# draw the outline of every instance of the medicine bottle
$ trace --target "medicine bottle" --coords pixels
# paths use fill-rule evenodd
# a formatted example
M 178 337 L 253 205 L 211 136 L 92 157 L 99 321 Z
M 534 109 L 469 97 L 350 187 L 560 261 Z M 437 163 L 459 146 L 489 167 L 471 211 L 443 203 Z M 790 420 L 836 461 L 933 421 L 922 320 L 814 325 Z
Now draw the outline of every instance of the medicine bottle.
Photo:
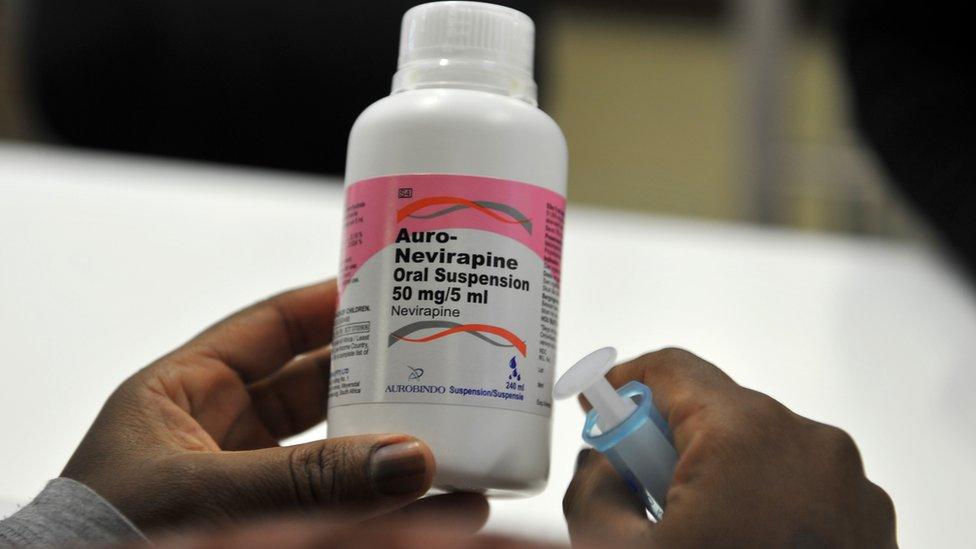
M 510 8 L 475 2 L 435 2 L 412 7 L 403 18 L 398 66 L 391 95 L 369 106 L 355 123 L 350 135 L 345 180 L 345 212 L 339 280 L 340 296 L 334 331 L 328 417 L 329 436 L 396 432 L 417 436 L 432 448 L 437 464 L 435 488 L 523 496 L 543 489 L 548 472 L 567 162 L 566 142 L 557 124 L 537 107 L 533 67 L 534 25 L 529 17 Z

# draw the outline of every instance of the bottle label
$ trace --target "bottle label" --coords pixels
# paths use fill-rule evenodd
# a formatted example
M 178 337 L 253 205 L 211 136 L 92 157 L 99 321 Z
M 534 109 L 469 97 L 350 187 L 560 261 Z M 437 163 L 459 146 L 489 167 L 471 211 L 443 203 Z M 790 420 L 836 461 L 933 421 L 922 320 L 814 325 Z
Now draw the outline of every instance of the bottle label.
M 373 178 L 356 182 L 347 188 L 342 258 L 339 284 L 340 298 L 334 330 L 329 408 L 367 403 L 430 403 L 498 408 L 549 416 L 555 360 L 561 254 L 565 199 L 553 191 L 523 182 L 465 175 L 415 174 Z

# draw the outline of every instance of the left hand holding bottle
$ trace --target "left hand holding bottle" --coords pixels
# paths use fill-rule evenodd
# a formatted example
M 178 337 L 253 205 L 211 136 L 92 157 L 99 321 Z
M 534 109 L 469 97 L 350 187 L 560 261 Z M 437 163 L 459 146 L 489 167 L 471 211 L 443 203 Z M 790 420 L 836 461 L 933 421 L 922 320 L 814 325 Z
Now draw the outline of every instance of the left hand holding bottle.
M 436 465 L 430 450 L 423 442 L 405 434 L 378 434 L 330 439 L 292 446 L 279 447 L 279 442 L 325 420 L 330 364 L 330 344 L 337 296 L 334 280 L 277 295 L 232 315 L 129 378 L 113 393 L 61 474 L 97 491 L 144 531 L 171 530 L 189 525 L 208 526 L 238 522 L 260 515 L 299 511 L 329 511 L 348 520 L 358 520 L 398 509 L 416 500 L 430 488 Z M 470 515 L 480 526 L 488 513 L 484 497 L 463 494 L 442 496 L 436 505 Z

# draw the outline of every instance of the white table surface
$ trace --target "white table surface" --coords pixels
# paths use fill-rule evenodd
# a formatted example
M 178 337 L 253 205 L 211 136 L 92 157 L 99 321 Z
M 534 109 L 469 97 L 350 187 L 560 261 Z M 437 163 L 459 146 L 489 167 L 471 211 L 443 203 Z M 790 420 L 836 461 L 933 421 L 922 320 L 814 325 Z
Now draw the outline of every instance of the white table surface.
M 975 510 L 970 495 L 976 491 L 976 406 L 972 404 L 976 383 L 976 303 L 963 281 L 952 275 L 932 252 L 906 245 L 594 210 L 573 205 L 567 216 L 558 371 L 597 346 L 616 345 L 624 358 L 670 344 L 686 347 L 717 363 L 741 383 L 769 393 L 801 414 L 846 428 L 859 443 L 869 476 L 889 491 L 897 506 L 899 538 L 904 547 L 971 547 L 968 523 Z M 0 502 L 25 502 L 59 471 L 109 393 L 123 378 L 228 312 L 279 290 L 336 274 L 341 200 L 340 187 L 318 177 L 0 144 Z M 550 488 L 534 499 L 495 502 L 489 528 L 565 540 L 560 501 L 572 471 L 583 416 L 572 401 L 556 405 Z M 322 427 L 300 438 L 325 436 Z

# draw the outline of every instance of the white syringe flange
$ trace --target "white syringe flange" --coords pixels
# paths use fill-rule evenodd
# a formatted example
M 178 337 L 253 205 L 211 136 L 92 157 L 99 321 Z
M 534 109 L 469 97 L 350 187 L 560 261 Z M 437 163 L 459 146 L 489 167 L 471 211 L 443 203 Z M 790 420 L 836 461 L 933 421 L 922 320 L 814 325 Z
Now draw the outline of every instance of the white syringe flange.
M 582 393 L 597 412 L 598 416 L 597 426 L 605 433 L 629 417 L 637 407 L 632 399 L 620 396 L 605 378 L 605 374 L 615 365 L 618 351 L 612 347 L 604 347 L 585 356 L 574 365 L 555 384 L 553 394 L 556 399 L 564 399 Z

